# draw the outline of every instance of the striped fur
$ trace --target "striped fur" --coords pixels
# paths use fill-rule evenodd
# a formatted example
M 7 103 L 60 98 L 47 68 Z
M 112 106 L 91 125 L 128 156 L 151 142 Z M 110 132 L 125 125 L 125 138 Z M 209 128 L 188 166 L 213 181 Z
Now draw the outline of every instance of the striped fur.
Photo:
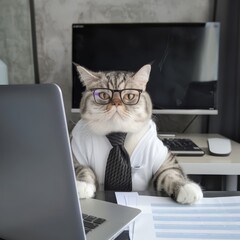
M 74 166 L 76 177 L 77 180 L 80 181 L 86 182 L 95 186 L 98 188 L 98 182 L 95 174 L 93 170 L 89 167 L 81 165 L 79 163 L 73 155 L 74 162 Z
M 81 118 L 87 122 L 90 129 L 97 134 L 105 135 L 111 132 L 135 132 L 142 128 L 150 120 L 152 113 L 152 103 L 149 94 L 145 90 L 149 75 L 142 77 L 143 74 L 134 73 L 130 72 L 120 71 L 102 72 L 94 73 L 80 66 L 79 65 L 78 70 L 81 76 L 81 80 L 86 87 L 86 90 L 83 94 L 80 105 L 81 113 Z M 119 90 L 127 88 L 134 88 L 143 90 L 138 104 L 134 105 L 126 105 L 122 104 L 118 109 L 118 118 L 116 115 L 116 107 L 112 104 L 104 105 L 100 105 L 95 102 L 91 91 L 88 91 L 92 88 L 108 88 L 116 90 Z
M 163 190 L 170 196 L 175 199 L 177 198 L 180 188 L 180 187 L 185 185 L 189 181 L 187 177 L 182 170 L 174 155 L 169 152 L 167 158 L 154 176 L 153 179 L 153 183 L 156 190 L 159 191 Z
M 131 142 L 131 146 L 127 148 L 129 155 L 133 152 L 136 142 L 141 140 L 142 135 L 140 130 L 144 130 L 146 127 L 152 114 L 152 105 L 150 97 L 145 90 L 150 72 L 148 65 L 146 65 L 136 73 L 120 71 L 102 72 L 94 73 L 80 66 L 76 67 L 81 77 L 81 80 L 86 87 L 86 90 L 83 94 L 80 105 L 81 111 L 81 116 L 87 123 L 89 128 L 94 132 L 101 135 L 106 135 L 111 132 L 126 132 L 131 134 L 135 142 Z M 158 192 L 164 190 L 167 194 L 177 201 L 183 203 L 192 203 L 197 201 L 202 198 L 202 192 L 199 186 L 189 180 L 182 170 L 174 155 L 168 153 L 167 158 L 153 177 L 152 181 L 155 188 Z M 88 91 L 92 88 L 107 88 L 115 90 L 120 90 L 126 88 L 134 88 L 143 90 L 138 104 L 134 105 L 127 105 L 121 104 L 116 111 L 114 104 L 100 105 L 95 102 L 91 91 Z M 80 183 L 80 188 L 86 188 L 81 194 L 84 197 L 93 197 L 93 190 L 89 191 L 89 189 L 97 189 L 98 184 L 97 179 L 92 169 L 86 166 L 81 166 L 75 159 L 75 168 L 77 179 Z M 115 114 L 117 110 L 118 114 Z

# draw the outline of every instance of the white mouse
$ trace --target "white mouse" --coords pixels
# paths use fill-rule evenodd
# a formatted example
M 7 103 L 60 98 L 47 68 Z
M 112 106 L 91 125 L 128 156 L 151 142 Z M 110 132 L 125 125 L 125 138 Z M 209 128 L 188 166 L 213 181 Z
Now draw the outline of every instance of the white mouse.
M 209 138 L 208 141 L 209 152 L 213 155 L 226 156 L 230 154 L 231 152 L 231 141 L 229 139 L 225 138 Z

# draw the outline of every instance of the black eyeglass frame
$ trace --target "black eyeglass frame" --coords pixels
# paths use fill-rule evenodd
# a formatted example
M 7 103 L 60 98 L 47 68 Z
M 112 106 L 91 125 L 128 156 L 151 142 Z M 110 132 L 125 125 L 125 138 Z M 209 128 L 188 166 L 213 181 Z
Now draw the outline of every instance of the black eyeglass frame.
M 141 94 L 143 91 L 144 90 L 131 88 L 127 88 L 120 90 L 115 90 L 107 88 L 93 88 L 89 90 L 93 92 L 93 96 L 96 103 L 102 105 L 106 105 L 110 103 L 113 98 L 114 93 L 117 92 L 118 92 L 122 101 L 125 105 L 135 105 L 139 102 Z M 137 91 L 139 93 L 138 98 L 138 100 L 136 102 L 132 103 L 126 103 L 124 99 L 122 97 L 122 92 L 127 90 L 132 91 L 130 90 Z M 102 101 L 106 101 L 106 103 L 101 103 L 96 100 L 96 96 L 95 91 L 98 90 L 107 90 L 111 92 L 112 93 L 110 97 L 107 101 L 105 100 Z

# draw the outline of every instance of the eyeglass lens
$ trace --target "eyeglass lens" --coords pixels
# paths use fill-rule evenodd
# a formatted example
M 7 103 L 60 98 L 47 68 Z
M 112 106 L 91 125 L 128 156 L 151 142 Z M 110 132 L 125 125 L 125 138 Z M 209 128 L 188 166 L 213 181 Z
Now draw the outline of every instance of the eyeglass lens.
M 114 92 L 119 92 L 122 102 L 127 105 L 133 105 L 138 103 L 140 97 L 141 91 L 142 90 L 130 89 L 116 90 L 106 89 L 102 89 L 98 88 L 100 89 L 94 89 L 93 94 L 95 101 L 99 104 L 103 104 L 101 105 L 107 104 L 112 100 Z

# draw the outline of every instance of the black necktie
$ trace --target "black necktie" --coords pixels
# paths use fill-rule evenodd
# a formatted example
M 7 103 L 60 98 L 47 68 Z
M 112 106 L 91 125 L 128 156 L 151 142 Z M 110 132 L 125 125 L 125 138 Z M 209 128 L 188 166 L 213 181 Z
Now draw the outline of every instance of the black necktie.
M 129 155 L 124 147 L 124 143 L 126 135 L 126 133 L 116 132 L 115 133 L 111 133 L 106 136 L 110 142 L 113 147 L 110 151 L 107 162 L 106 166 L 105 177 L 105 187 L 104 185 L 105 190 L 120 191 L 130 191 L 132 190 L 132 186 L 131 167 Z

